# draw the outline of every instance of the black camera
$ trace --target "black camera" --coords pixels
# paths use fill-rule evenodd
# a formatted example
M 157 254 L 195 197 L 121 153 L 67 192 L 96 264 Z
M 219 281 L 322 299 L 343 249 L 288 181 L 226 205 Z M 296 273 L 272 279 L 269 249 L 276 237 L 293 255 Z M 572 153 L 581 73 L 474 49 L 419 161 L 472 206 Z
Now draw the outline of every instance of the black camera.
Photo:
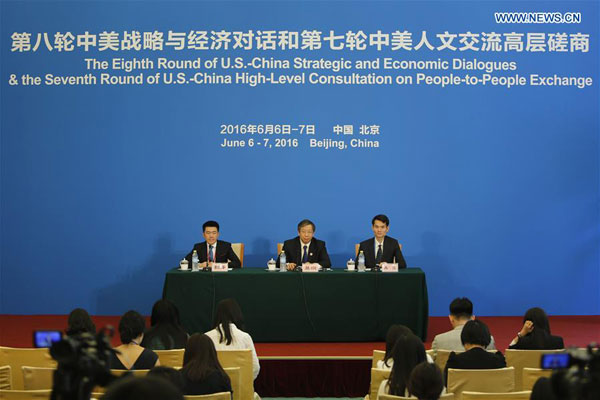
M 89 333 L 82 333 L 72 336 L 67 336 L 52 345 L 50 349 L 50 354 L 59 364 L 54 374 L 53 387 L 51 400 L 89 400 L 93 389 L 96 385 L 106 386 L 116 378 L 110 373 L 110 355 L 116 351 L 112 349 L 110 342 L 113 330 L 112 328 L 104 328 L 96 336 Z
M 549 354 L 543 355 L 541 361 L 542 368 L 555 370 L 552 375 L 551 380 L 552 390 L 558 399 L 575 400 L 600 399 L 600 349 L 597 343 L 592 343 L 585 348 L 581 349 L 576 348 L 570 349 L 565 353 Z

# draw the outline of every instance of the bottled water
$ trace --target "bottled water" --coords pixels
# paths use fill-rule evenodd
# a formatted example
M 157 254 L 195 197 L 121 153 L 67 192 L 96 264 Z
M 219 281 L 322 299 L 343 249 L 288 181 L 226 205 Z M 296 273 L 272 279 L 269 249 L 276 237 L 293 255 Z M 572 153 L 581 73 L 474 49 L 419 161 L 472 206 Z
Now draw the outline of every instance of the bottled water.
M 286 256 L 284 251 L 282 251 L 279 258 L 280 264 L 280 272 L 284 272 L 288 270 L 287 269 Z
M 199 270 L 198 263 L 199 265 L 199 260 L 198 255 L 196 250 L 194 250 L 192 256 L 192 271 L 195 272 Z
M 359 272 L 363 272 L 366 270 L 365 265 L 365 257 L 363 251 L 360 251 L 357 261 L 358 265 L 358 270 Z

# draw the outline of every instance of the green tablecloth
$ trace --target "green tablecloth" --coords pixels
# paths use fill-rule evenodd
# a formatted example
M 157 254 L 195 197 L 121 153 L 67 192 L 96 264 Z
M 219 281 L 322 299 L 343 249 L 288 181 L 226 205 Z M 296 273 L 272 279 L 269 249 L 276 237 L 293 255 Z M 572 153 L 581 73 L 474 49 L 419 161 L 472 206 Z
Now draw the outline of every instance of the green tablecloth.
M 231 297 L 238 301 L 242 309 L 246 323 L 246 330 L 256 342 L 343 341 L 382 341 L 390 324 L 403 324 L 411 328 L 415 334 L 425 339 L 427 331 L 428 311 L 428 300 L 425 274 L 419 268 L 407 268 L 396 273 L 350 272 L 340 269 L 316 273 L 266 271 L 259 268 L 244 268 L 237 270 L 218 273 L 171 270 L 166 275 L 163 296 L 176 304 L 179 308 L 182 324 L 189 333 L 205 332 L 211 329 L 216 305 L 220 300 Z

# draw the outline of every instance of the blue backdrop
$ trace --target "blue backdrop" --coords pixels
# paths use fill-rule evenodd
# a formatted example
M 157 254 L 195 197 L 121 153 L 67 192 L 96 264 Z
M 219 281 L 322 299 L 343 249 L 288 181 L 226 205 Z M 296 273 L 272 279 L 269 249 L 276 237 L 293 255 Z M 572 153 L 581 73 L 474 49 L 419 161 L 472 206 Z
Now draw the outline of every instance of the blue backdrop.
M 148 2 L 21 2 L 1 3 L 1 215 L 0 314 L 63 314 L 80 305 L 94 314 L 119 314 L 131 308 L 149 314 L 152 303 L 161 296 L 164 275 L 201 239 L 201 222 L 211 218 L 221 222 L 221 239 L 246 243 L 245 266 L 263 267 L 275 253 L 276 243 L 295 236 L 297 221 L 310 217 L 317 225 L 316 236 L 326 241 L 334 265 L 341 267 L 352 254 L 355 243 L 372 235 L 369 224 L 373 215 L 385 212 L 391 219 L 390 235 L 400 240 L 409 266 L 419 266 L 427 273 L 431 315 L 446 315 L 448 302 L 456 296 L 469 296 L 476 304 L 477 315 L 520 315 L 530 306 L 541 306 L 552 314 L 600 314 L 599 171 L 598 2 Z M 368 60 L 387 57 L 405 60 L 451 60 L 455 58 L 515 62 L 517 71 L 495 71 L 496 76 L 528 75 L 592 77 L 591 87 L 525 85 L 511 88 L 486 85 L 441 87 L 432 85 L 218 85 L 43 85 L 45 74 L 61 76 L 107 73 L 125 75 L 123 71 L 87 71 L 83 59 L 139 58 L 200 59 L 254 57 Z M 436 33 L 493 32 L 589 34 L 589 51 L 543 52 L 488 52 L 437 50 L 331 50 L 325 41 L 321 50 L 218 50 L 102 51 L 98 50 L 50 51 L 44 41 L 44 32 L 53 46 L 56 33 L 147 32 L 209 31 L 319 31 L 327 33 L 410 31 L 416 46 L 424 30 L 434 48 L 441 44 Z M 221 148 L 223 138 L 248 140 L 247 136 L 220 134 L 221 124 L 315 124 L 315 139 L 350 140 L 350 136 L 332 134 L 334 125 L 354 125 L 354 139 L 361 124 L 380 126 L 379 149 L 310 149 L 307 135 L 291 134 L 301 142 L 298 148 Z M 494 11 L 581 12 L 580 24 L 496 24 Z M 42 85 L 9 84 L 12 74 L 41 76 Z M 29 51 L 15 51 L 14 33 L 31 33 Z M 375 71 L 387 75 L 426 73 L 463 75 L 469 71 Z M 157 69 L 130 73 L 155 75 Z M 300 73 L 267 69 L 256 72 Z

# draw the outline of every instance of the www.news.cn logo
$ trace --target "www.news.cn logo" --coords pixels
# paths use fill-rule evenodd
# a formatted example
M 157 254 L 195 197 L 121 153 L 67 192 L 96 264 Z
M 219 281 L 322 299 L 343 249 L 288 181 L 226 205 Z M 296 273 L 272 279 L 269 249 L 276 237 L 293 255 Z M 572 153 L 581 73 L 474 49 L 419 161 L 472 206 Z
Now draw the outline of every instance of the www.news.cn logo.
M 501 24 L 576 24 L 581 23 L 581 12 L 567 12 L 563 13 L 559 12 L 495 12 L 494 15 L 496 23 Z

